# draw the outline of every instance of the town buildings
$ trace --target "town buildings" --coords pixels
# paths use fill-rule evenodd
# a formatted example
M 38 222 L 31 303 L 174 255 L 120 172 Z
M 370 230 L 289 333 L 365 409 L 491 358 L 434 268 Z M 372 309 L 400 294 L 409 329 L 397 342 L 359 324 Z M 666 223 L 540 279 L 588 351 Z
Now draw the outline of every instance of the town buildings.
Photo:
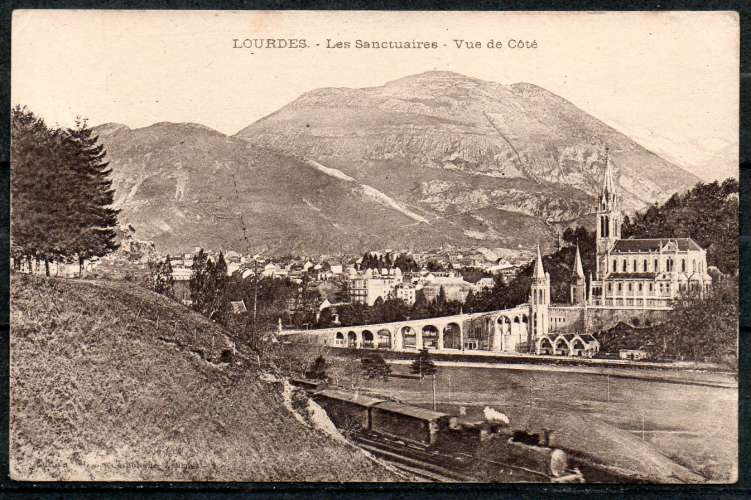
M 591 357 L 599 350 L 599 343 L 592 333 L 605 330 L 625 321 L 660 323 L 682 292 L 693 290 L 703 294 L 712 285 L 712 279 L 707 272 L 706 251 L 690 238 L 622 239 L 621 234 L 622 216 L 613 176 L 613 167 L 608 157 L 604 173 L 602 189 L 597 201 L 596 274 L 586 279 L 578 246 L 574 257 L 569 303 L 552 304 L 550 291 L 551 283 L 538 246 L 531 279 L 528 302 L 503 310 L 403 321 L 373 325 L 341 326 L 304 332 L 279 332 L 302 341 L 336 346 L 373 347 L 399 350 L 436 349 L 447 352 L 466 351 L 514 352 Z M 376 296 L 385 296 L 394 286 L 395 278 L 367 271 L 352 278 L 360 302 L 372 304 Z M 447 273 L 425 273 L 414 277 L 414 283 L 431 300 L 443 286 L 448 299 L 452 283 L 458 284 L 454 299 L 463 293 L 461 279 Z M 371 289 L 369 279 L 375 279 Z

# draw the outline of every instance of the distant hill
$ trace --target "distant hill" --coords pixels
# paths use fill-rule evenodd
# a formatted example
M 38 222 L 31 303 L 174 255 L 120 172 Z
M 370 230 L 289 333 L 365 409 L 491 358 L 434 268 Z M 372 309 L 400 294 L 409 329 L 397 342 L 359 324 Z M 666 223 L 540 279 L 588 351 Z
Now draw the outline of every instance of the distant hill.
M 599 191 L 604 148 L 609 146 L 627 208 L 633 209 L 660 200 L 695 183 L 698 178 L 652 153 L 559 96 L 533 84 L 521 83 L 507 85 L 481 80 L 450 72 L 435 71 L 411 76 L 390 82 L 381 87 L 359 89 L 324 88 L 311 91 L 274 113 L 241 130 L 236 136 L 257 144 L 264 144 L 300 157 L 311 158 L 364 180 L 381 179 L 384 185 L 406 184 L 412 195 L 439 212 L 442 204 L 477 205 L 491 200 L 494 206 L 508 203 L 517 208 L 513 194 L 518 190 L 529 193 L 539 191 L 532 185 L 556 183 L 559 203 L 570 198 L 570 187 L 593 196 Z M 543 216 L 555 219 L 575 213 L 577 198 L 556 208 L 567 209 L 570 213 L 561 213 L 531 197 L 530 201 Z M 462 182 L 446 176 L 446 172 L 461 173 Z M 416 181 L 410 171 L 418 170 L 424 177 Z M 481 176 L 481 182 L 472 182 L 474 176 Z M 449 197 L 435 196 L 440 191 Z M 462 196 L 468 190 L 472 196 Z
M 232 363 L 222 362 L 222 352 L 231 349 L 226 333 L 213 323 L 177 303 L 126 282 L 87 282 L 14 275 L 10 289 L 13 300 L 10 383 L 10 474 L 14 480 L 112 480 L 241 481 L 393 481 L 399 479 L 360 452 L 303 423 L 286 407 L 282 383 L 267 380 L 252 356 L 237 356 Z
M 113 171 L 113 186 L 116 191 L 115 205 L 122 210 L 119 222 L 132 224 L 139 240 L 153 240 L 160 252 L 192 251 L 195 246 L 276 253 L 360 253 L 363 249 L 404 248 L 434 248 L 446 244 L 463 245 L 472 240 L 467 235 L 489 230 L 483 219 L 485 214 L 497 214 L 503 211 L 491 206 L 464 216 L 442 219 L 421 206 L 395 199 L 388 194 L 317 162 L 292 157 L 195 124 L 160 123 L 134 130 L 116 124 L 105 124 L 94 129 L 106 147 Z M 545 223 L 534 216 L 519 214 L 506 217 L 494 225 L 490 242 L 500 246 L 514 246 L 532 241 L 547 230 Z M 248 243 L 243 238 L 241 215 L 246 228 Z
M 520 249 L 539 243 L 553 245 L 556 228 L 588 220 L 599 188 L 606 147 L 610 150 L 626 210 L 636 210 L 691 186 L 699 179 L 647 150 L 559 96 L 529 83 L 502 85 L 447 72 L 431 72 L 399 79 L 380 87 L 359 89 L 333 88 L 315 89 L 230 137 L 200 125 L 161 123 L 135 130 L 116 124 L 106 124 L 96 128 L 111 157 L 122 221 L 135 225 L 139 239 L 155 241 L 160 250 L 170 251 L 200 246 L 242 249 L 245 245 L 237 219 L 243 213 L 251 244 L 267 247 L 272 252 L 314 253 L 353 252 L 391 248 L 424 249 L 451 246 Z M 238 184 L 239 198 L 234 194 L 233 173 Z

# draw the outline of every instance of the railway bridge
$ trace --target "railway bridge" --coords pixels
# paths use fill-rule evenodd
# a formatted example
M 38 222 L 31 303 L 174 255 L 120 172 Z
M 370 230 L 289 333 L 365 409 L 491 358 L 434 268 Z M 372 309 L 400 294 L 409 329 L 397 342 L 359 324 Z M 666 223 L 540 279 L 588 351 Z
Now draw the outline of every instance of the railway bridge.
M 447 349 L 468 350 L 503 351 L 511 352 L 528 351 L 530 344 L 530 305 L 522 304 L 513 308 L 489 312 L 460 314 L 448 316 L 355 326 L 339 326 L 320 329 L 300 330 L 281 330 L 278 334 L 280 338 L 308 343 L 341 347 L 401 350 L 412 350 L 425 348 L 442 350 Z

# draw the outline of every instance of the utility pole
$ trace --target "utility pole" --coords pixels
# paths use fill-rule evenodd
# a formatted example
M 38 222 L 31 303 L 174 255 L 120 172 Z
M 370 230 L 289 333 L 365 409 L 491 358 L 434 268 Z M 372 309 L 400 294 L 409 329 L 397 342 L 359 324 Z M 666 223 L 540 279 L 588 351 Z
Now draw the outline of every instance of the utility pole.
M 436 375 L 437 374 L 433 373 L 432 378 L 432 384 L 433 404 L 433 410 L 436 410 Z
M 258 265 L 257 256 L 253 255 L 254 292 L 253 295 L 253 308 L 251 332 L 254 344 L 257 341 L 256 337 L 257 333 L 257 308 L 258 286 Z M 250 243 L 247 234 L 247 229 L 244 220 L 243 212 L 239 210 L 239 219 L 246 248 L 246 254 L 251 254 Z M 235 173 L 232 174 L 233 185 L 236 197 L 236 201 L 239 203 L 240 199 L 239 192 L 237 185 Z
M 609 381 L 609 379 L 610 381 L 609 374 L 606 376 L 607 382 L 607 402 L 610 402 L 610 386 Z

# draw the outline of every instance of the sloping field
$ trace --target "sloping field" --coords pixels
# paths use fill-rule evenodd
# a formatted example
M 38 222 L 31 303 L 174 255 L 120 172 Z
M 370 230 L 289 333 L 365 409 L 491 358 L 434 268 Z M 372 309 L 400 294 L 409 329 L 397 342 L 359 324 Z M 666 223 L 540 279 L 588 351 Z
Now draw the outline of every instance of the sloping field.
M 261 373 L 254 361 L 241 355 L 230 362 L 221 362 L 223 350 L 231 350 L 231 342 L 220 328 L 176 303 L 127 283 L 73 281 L 14 275 L 11 287 L 11 371 L 10 466 L 12 479 L 25 480 L 368 481 L 401 480 L 356 449 L 326 435 L 286 407 L 283 384 Z

